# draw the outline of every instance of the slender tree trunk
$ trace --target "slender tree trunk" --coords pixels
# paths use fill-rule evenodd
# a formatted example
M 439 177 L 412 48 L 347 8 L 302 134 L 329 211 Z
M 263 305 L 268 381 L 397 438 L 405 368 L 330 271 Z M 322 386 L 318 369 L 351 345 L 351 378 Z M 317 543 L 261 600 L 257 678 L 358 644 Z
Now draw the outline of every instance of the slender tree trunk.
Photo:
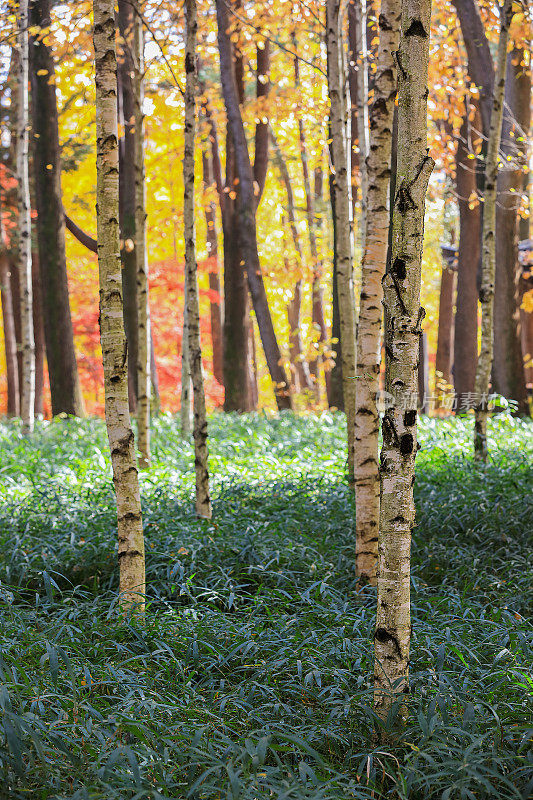
M 222 305 L 218 249 L 218 239 L 215 203 L 210 200 L 207 194 L 214 183 L 212 167 L 212 160 L 207 143 L 204 143 L 202 153 L 203 178 L 204 190 L 204 211 L 207 233 L 208 268 L 209 282 L 209 288 L 212 294 L 210 302 L 211 333 L 213 356 L 213 370 L 215 379 L 223 386 L 223 350 L 222 327 Z
M 134 609 L 144 611 L 145 583 L 144 544 L 139 487 L 134 444 L 128 401 L 127 343 L 123 323 L 122 278 L 119 235 L 119 172 L 116 58 L 114 0 L 93 0 L 96 96 L 97 151 L 97 231 L 100 286 L 100 328 L 104 373 L 106 423 L 110 447 L 117 504 L 118 534 L 119 584 L 122 608 L 126 611 Z
M 135 230 L 136 208 L 136 153 L 134 76 L 135 70 L 133 55 L 135 48 L 134 40 L 135 20 L 135 4 L 129 0 L 118 0 L 118 20 L 120 36 L 122 41 L 118 62 L 119 102 L 121 128 L 123 132 L 120 142 L 120 220 L 122 245 L 121 249 L 125 332 L 128 344 L 128 368 L 134 393 L 130 398 L 130 408 L 136 409 L 138 391 L 137 380 L 139 321 L 138 322 L 137 273 L 137 255 L 135 249 L 136 235 Z
M 195 165 L 195 127 L 197 76 L 196 58 L 197 20 L 196 0 L 185 0 L 186 24 L 186 40 L 185 63 L 186 84 L 184 100 L 185 108 L 183 177 L 184 187 L 184 213 L 185 265 L 187 289 L 188 330 L 189 344 L 189 357 L 193 388 L 194 420 L 193 434 L 195 447 L 196 496 L 196 512 L 199 517 L 210 519 L 212 514 L 209 490 L 208 458 L 207 439 L 208 435 L 201 353 L 199 305 L 194 215 Z
M 291 358 L 296 368 L 300 391 L 311 391 L 312 383 L 308 364 L 304 356 L 300 325 L 300 320 L 302 285 L 303 255 L 297 225 L 293 190 L 287 166 L 279 145 L 272 129 L 271 135 L 275 158 L 287 195 L 287 214 L 297 260 L 297 267 L 296 271 L 299 276 L 295 284 L 291 301 L 288 307 L 288 318 L 290 330 L 290 340 Z
M 324 206 L 323 170 L 321 163 L 314 170 L 314 202 L 312 208 L 313 213 L 311 223 L 314 227 L 315 235 L 316 261 L 313 261 L 312 296 L 312 320 L 313 326 L 318 335 L 318 356 L 316 360 L 310 363 L 310 370 L 315 380 L 317 402 L 320 402 L 320 365 L 324 360 L 323 349 L 328 338 L 328 333 L 325 320 L 324 309 L 324 290 L 322 285 L 323 263 L 323 254 Z M 324 374 L 326 390 L 326 395 L 329 396 L 330 378 L 329 369 L 325 369 Z
M 268 368 L 272 379 L 277 405 L 280 410 L 291 407 L 291 399 L 271 316 L 261 270 L 257 247 L 255 210 L 256 204 L 256 193 L 254 189 L 254 179 L 239 105 L 228 32 L 229 24 L 226 6 L 224 0 L 216 0 L 221 79 L 229 126 L 231 130 L 235 148 L 236 171 L 239 182 L 237 199 L 239 212 L 239 240 L 250 292 Z
M 398 56 L 398 148 L 391 259 L 384 280 L 386 372 L 386 391 L 394 397 L 395 403 L 385 411 L 382 424 L 383 444 L 381 455 L 381 488 L 377 614 L 375 637 L 375 712 L 386 720 L 396 701 L 400 706 L 400 717 L 404 717 L 407 694 L 411 624 L 410 611 L 410 544 L 415 512 L 413 497 L 414 470 L 417 447 L 417 369 L 423 310 L 420 305 L 421 265 L 423 243 L 425 198 L 433 163 L 427 152 L 427 93 L 431 0 L 402 0 L 401 32 Z
M 20 406 L 17 357 L 17 347 L 12 296 L 11 270 L 8 256 L 4 246 L 1 229 L 2 223 L 0 210 L 0 281 L 5 353 L 7 385 L 7 416 L 12 417 L 18 417 L 20 413 Z
M 50 14 L 51 0 L 34 0 L 30 7 L 30 19 L 34 34 L 30 40 L 33 131 L 34 135 L 33 160 L 38 247 L 42 294 L 42 306 L 52 409 L 53 416 L 62 413 L 84 417 L 84 407 L 77 367 L 70 307 L 65 248 L 65 225 L 61 185 L 61 160 L 59 139 L 54 60 L 50 49 L 43 37 L 51 22 Z
M 138 342 L 137 353 L 137 411 L 139 464 L 142 469 L 149 468 L 150 462 L 150 390 L 151 385 L 150 372 L 151 363 L 147 241 L 146 220 L 146 193 L 144 143 L 144 117 L 143 110 L 144 88 L 144 47 L 143 24 L 140 14 L 136 14 L 134 20 L 134 57 L 135 63 L 134 84 L 135 128 L 134 140 L 135 144 L 135 240 L 137 283 L 136 295 L 137 299 Z
M 186 440 L 190 438 L 192 431 L 191 396 L 192 387 L 191 382 L 190 357 L 189 334 L 189 305 L 187 283 L 188 283 L 186 273 L 184 276 L 184 291 L 183 300 L 184 304 L 181 353 L 181 388 L 180 411 L 180 425 L 182 437 Z
M 18 64 L 18 90 L 16 136 L 16 167 L 18 183 L 18 258 L 21 328 L 22 371 L 21 394 L 21 413 L 24 433 L 32 433 L 34 424 L 35 392 L 35 349 L 33 321 L 30 197 L 29 186 L 28 153 L 29 139 L 28 133 L 29 127 L 28 62 L 29 51 L 28 44 L 28 0 L 20 0 L 17 18 L 19 55 Z
M 328 59 L 328 89 L 331 106 L 331 148 L 333 159 L 337 249 L 336 258 L 336 267 L 342 353 L 343 386 L 344 406 L 346 412 L 348 453 L 347 465 L 348 481 L 352 485 L 354 481 L 354 436 L 356 354 L 355 331 L 355 309 L 350 216 L 350 196 L 347 136 L 347 123 L 346 84 L 343 57 L 342 17 L 340 0 L 326 0 L 326 39 Z
M 357 142 L 357 159 L 359 166 L 360 181 L 361 211 L 359 229 L 361 233 L 361 245 L 364 250 L 364 241 L 367 228 L 368 183 L 367 159 L 369 152 L 368 78 L 367 37 L 367 5 L 366 0 L 351 0 L 348 6 L 349 32 L 349 58 L 350 92 L 352 111 L 352 125 L 356 122 Z M 352 129 L 352 142 L 354 142 L 354 130 Z M 352 154 L 355 149 L 352 144 Z
M 453 355 L 453 333 L 454 327 L 453 310 L 455 279 L 455 272 L 443 265 L 441 280 L 439 300 L 438 333 L 435 367 L 436 372 L 435 383 L 435 394 L 439 395 L 449 387 L 453 385 L 452 371 Z
M 488 398 L 493 356 L 495 263 L 496 252 L 495 239 L 498 159 L 502 125 L 504 96 L 506 77 L 506 57 L 509 38 L 509 28 L 512 16 L 512 0 L 506 0 L 500 11 L 500 32 L 496 68 L 496 75 L 485 171 L 483 226 L 483 250 L 481 287 L 479 296 L 482 314 L 481 325 L 481 346 L 477 364 L 475 388 L 476 396 L 474 444 L 476 460 L 486 462 L 488 455 L 487 438 Z
M 34 251 L 32 254 L 32 297 L 33 299 L 32 308 L 35 354 L 35 391 L 34 412 L 36 418 L 43 418 L 44 414 L 44 379 L 45 357 L 45 329 L 43 317 L 42 286 L 39 257 L 38 253 Z
M 469 109 L 467 104 L 457 143 L 456 160 L 456 184 L 459 212 L 459 232 L 458 265 L 454 338 L 454 352 L 453 381 L 455 389 L 457 411 L 464 410 L 474 390 L 477 359 L 478 302 L 477 273 L 480 256 L 481 228 L 481 207 L 477 199 L 476 188 L 476 174 L 473 160 L 468 156 L 474 153 L 469 118 Z
M 419 344 L 418 375 L 418 405 L 421 414 L 428 415 L 430 411 L 429 400 L 429 363 L 428 340 L 426 331 L 423 331 L 420 337 Z
M 498 196 L 496 215 L 496 256 L 494 311 L 494 361 L 492 374 L 494 391 L 516 402 L 518 414 L 529 414 L 529 409 L 521 341 L 519 278 L 520 270 L 518 259 L 518 212 L 523 189 L 523 178 L 528 159 L 527 148 L 530 124 L 531 73 L 524 64 L 525 54 L 523 49 L 514 48 L 507 56 L 507 71 L 501 151 L 504 155 L 504 168 L 499 171 L 497 180 Z
M 332 325 L 331 334 L 332 350 L 335 354 L 333 367 L 330 373 L 330 380 L 328 398 L 328 404 L 330 408 L 336 408 L 344 412 L 342 347 L 339 302 L 337 259 L 338 246 L 337 223 L 334 178 L 333 173 L 330 168 L 329 184 L 330 200 L 332 212 L 333 255 L 332 272 Z
M 368 204 L 362 261 L 360 305 L 357 336 L 358 335 L 355 426 L 356 569 L 361 581 L 375 584 L 378 548 L 379 500 L 379 482 L 378 445 L 379 417 L 377 406 L 381 358 L 381 338 L 383 290 L 382 281 L 386 269 L 389 223 L 389 202 L 394 106 L 397 88 L 396 65 L 395 57 L 398 48 L 401 4 L 399 0 L 382 0 L 379 22 L 379 41 L 374 84 L 374 95 L 370 113 L 370 141 L 367 163 L 368 185 Z

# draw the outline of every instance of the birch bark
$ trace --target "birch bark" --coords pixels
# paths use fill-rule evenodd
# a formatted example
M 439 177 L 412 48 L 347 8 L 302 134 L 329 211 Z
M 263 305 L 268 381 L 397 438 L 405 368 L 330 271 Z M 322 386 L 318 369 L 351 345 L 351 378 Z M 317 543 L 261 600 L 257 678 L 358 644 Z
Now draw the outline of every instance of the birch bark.
M 18 260 L 20 303 L 22 363 L 21 402 L 21 414 L 24 432 L 28 434 L 33 431 L 35 406 L 35 348 L 33 322 L 33 307 L 30 204 L 29 177 L 29 104 L 28 81 L 29 77 L 28 0 L 20 0 L 17 21 L 18 30 L 17 37 L 19 56 L 17 63 L 18 73 L 17 89 L 16 156 L 18 207 Z
M 483 224 L 482 267 L 481 286 L 479 296 L 481 308 L 481 343 L 476 372 L 475 391 L 476 397 L 474 447 L 476 460 L 486 462 L 488 457 L 487 432 L 488 408 L 488 397 L 493 357 L 494 306 L 495 262 L 496 206 L 499 151 L 501 136 L 506 75 L 507 48 L 509 40 L 509 29 L 513 15 L 512 0 L 505 0 L 500 9 L 500 30 L 496 66 L 496 74 L 485 170 Z
M 350 196 L 348 156 L 346 85 L 343 54 L 342 17 L 340 0 L 326 0 L 326 35 L 328 71 L 328 90 L 331 106 L 331 146 L 334 175 L 334 204 L 336 219 L 336 269 L 340 324 L 340 333 L 342 361 L 342 379 L 344 403 L 347 422 L 348 467 L 348 481 L 352 486 L 354 479 L 354 438 L 356 351 L 355 328 L 355 309 L 350 212 Z
M 148 280 L 148 261 L 146 223 L 147 218 L 146 203 L 145 160 L 143 101 L 144 97 L 144 46 L 143 25 L 140 13 L 135 13 L 133 42 L 134 46 L 134 79 L 135 137 L 135 236 L 137 287 L 137 322 L 138 326 L 137 363 L 137 411 L 139 464 L 144 470 L 150 466 L 150 397 L 151 377 L 150 373 L 151 361 Z
M 119 578 L 121 605 L 124 611 L 135 610 L 142 613 L 144 609 L 145 585 L 144 543 L 138 478 L 132 429 L 128 401 L 127 343 L 124 331 L 122 285 L 119 233 L 119 173 L 117 113 L 116 38 L 114 6 L 113 0 L 93 0 L 96 96 L 97 156 L 97 233 L 100 288 L 100 331 L 104 372 L 106 424 L 110 446 L 117 506 Z
M 195 172 L 195 128 L 197 76 L 196 53 L 197 29 L 197 13 L 196 0 L 186 0 L 185 6 L 186 20 L 186 40 L 185 63 L 186 82 L 184 99 L 185 109 L 183 175 L 184 179 L 184 224 L 185 246 L 185 266 L 187 290 L 187 308 L 189 361 L 193 387 L 194 424 L 193 431 L 195 450 L 196 496 L 196 512 L 199 517 L 210 519 L 212 514 L 209 487 L 207 435 L 208 437 L 202 364 L 197 273 L 194 208 Z
M 374 87 L 374 97 L 370 111 L 370 139 L 366 169 L 368 178 L 368 212 L 365 218 L 366 229 L 363 238 L 360 303 L 357 336 L 358 341 L 355 419 L 356 572 L 361 581 L 375 583 L 378 549 L 379 502 L 379 486 L 378 445 L 379 417 L 377 406 L 381 357 L 381 341 L 383 289 L 382 282 L 386 267 L 389 220 L 389 196 L 394 108 L 397 86 L 396 63 L 395 56 L 398 48 L 401 5 L 400 0 L 382 0 L 379 21 L 379 40 Z
M 392 230 L 392 249 L 389 267 L 384 278 L 386 373 L 386 391 L 394 397 L 394 402 L 385 412 L 382 425 L 383 445 L 381 456 L 381 495 L 376 629 L 375 634 L 375 684 L 374 705 L 377 714 L 385 720 L 398 702 L 400 718 L 405 715 L 405 703 L 407 694 L 411 622 L 410 613 L 410 545 L 415 513 L 413 497 L 414 470 L 417 447 L 417 368 L 423 311 L 420 305 L 421 263 L 423 243 L 425 198 L 433 163 L 427 152 L 427 93 L 431 0 L 402 0 L 401 32 L 398 56 L 398 150 Z

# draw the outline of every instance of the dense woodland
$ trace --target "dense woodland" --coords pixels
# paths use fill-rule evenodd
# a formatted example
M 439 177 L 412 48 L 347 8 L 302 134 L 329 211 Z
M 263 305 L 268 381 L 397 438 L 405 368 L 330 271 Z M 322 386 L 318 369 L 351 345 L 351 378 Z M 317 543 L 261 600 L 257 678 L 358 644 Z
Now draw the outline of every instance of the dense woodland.
M 0 0 L 0 273 L 2 341 L 0 368 L 0 796 L 8 798 L 201 798 L 327 800 L 350 798 L 528 798 L 533 791 L 530 549 L 533 530 L 533 242 L 531 231 L 531 48 L 533 13 L 527 0 L 117 0 Z

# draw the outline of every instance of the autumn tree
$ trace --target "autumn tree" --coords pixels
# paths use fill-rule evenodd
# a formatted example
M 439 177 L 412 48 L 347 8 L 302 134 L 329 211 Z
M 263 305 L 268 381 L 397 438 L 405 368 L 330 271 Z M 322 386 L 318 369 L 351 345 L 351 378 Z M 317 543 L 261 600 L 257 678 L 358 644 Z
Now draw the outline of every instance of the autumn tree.
M 127 348 L 123 320 L 122 279 L 119 233 L 119 159 L 118 146 L 116 33 L 113 0 L 93 0 L 96 97 L 97 154 L 97 230 L 100 289 L 100 331 L 104 372 L 106 425 L 110 447 L 117 506 L 118 530 L 118 550 L 121 604 L 125 610 L 144 608 L 145 584 L 144 544 L 138 476 L 128 400 Z
M 240 248 L 248 285 L 268 368 L 272 381 L 278 409 L 291 408 L 291 402 L 287 377 L 283 368 L 281 354 L 274 329 L 267 298 L 257 249 L 256 212 L 257 202 L 254 181 L 260 186 L 266 175 L 266 163 L 262 162 L 253 170 L 249 155 L 239 102 L 229 30 L 229 22 L 226 3 L 222 0 L 216 0 L 221 80 L 228 122 L 233 141 L 237 179 L 237 205 L 239 212 L 238 228 Z M 268 141 L 268 129 L 264 132 Z
M 400 704 L 400 716 L 407 695 L 411 627 L 410 606 L 410 545 L 415 513 L 413 495 L 415 460 L 417 449 L 417 370 L 423 311 L 420 304 L 421 270 L 426 190 L 434 164 L 427 151 L 427 88 L 431 7 L 431 0 L 402 0 L 401 29 L 398 56 L 398 146 L 390 262 L 384 280 L 386 371 L 385 388 L 393 400 L 385 411 L 382 423 L 383 445 L 381 453 L 381 497 L 379 539 L 379 559 L 375 640 L 374 703 L 377 714 L 385 720 L 396 703 Z

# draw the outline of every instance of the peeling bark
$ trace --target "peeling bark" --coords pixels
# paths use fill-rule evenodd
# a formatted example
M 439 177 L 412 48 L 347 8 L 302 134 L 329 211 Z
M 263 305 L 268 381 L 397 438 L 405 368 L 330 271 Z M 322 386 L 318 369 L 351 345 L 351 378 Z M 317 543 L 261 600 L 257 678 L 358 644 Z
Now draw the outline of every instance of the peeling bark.
M 488 457 L 487 434 L 488 406 L 488 397 L 494 349 L 493 337 L 494 329 L 494 297 L 496 245 L 495 240 L 497 183 L 498 175 L 498 159 L 501 135 L 506 74 L 506 57 L 509 38 L 509 28 L 512 17 L 512 0 L 506 0 L 500 11 L 500 32 L 496 65 L 496 75 L 485 171 L 484 194 L 482 270 L 481 285 L 479 296 L 481 307 L 481 345 L 477 365 L 475 387 L 476 397 L 474 447 L 476 460 L 486 462 Z
M 113 0 L 93 0 L 96 98 L 97 152 L 97 232 L 100 287 L 100 328 L 104 373 L 106 423 L 110 447 L 117 504 L 119 579 L 121 607 L 124 611 L 144 612 L 145 584 L 144 544 L 139 487 L 132 428 L 128 400 L 127 344 L 123 320 L 122 278 L 119 235 L 119 173 L 115 20 Z
M 368 206 L 362 260 L 358 332 L 355 429 L 356 565 L 356 571 L 361 581 L 375 584 L 378 549 L 379 502 L 379 480 L 378 449 L 379 417 L 377 406 L 381 357 L 381 339 L 383 291 L 382 282 L 386 267 L 390 211 L 389 202 L 394 106 L 397 88 L 396 63 L 395 56 L 398 49 L 401 5 L 399 0 L 382 0 L 379 22 L 379 39 L 374 86 L 374 96 L 369 115 L 370 139 L 366 169 L 368 176 Z
M 377 612 L 375 636 L 374 709 L 384 721 L 398 708 L 400 718 L 404 717 L 407 697 L 411 624 L 410 611 L 410 546 L 415 514 L 413 491 L 415 460 L 417 449 L 417 370 L 423 311 L 420 305 L 421 265 L 423 243 L 425 199 L 429 180 L 434 164 L 427 151 L 427 94 L 431 0 L 402 0 L 401 32 L 398 56 L 398 150 L 392 228 L 391 258 L 384 279 L 386 372 L 384 389 L 394 397 L 394 403 L 385 412 L 382 423 L 383 443 L 380 461 L 381 486 Z
M 185 109 L 183 174 L 184 196 L 185 277 L 187 286 L 187 310 L 189 358 L 193 389 L 195 463 L 196 483 L 196 512 L 199 517 L 210 519 L 212 514 L 209 490 L 208 456 L 207 441 L 208 435 L 201 351 L 199 303 L 196 254 L 194 193 L 195 189 L 195 128 L 197 77 L 196 54 L 197 30 L 197 15 L 196 0 L 185 0 L 186 28 L 185 72 L 186 82 L 184 99 Z

